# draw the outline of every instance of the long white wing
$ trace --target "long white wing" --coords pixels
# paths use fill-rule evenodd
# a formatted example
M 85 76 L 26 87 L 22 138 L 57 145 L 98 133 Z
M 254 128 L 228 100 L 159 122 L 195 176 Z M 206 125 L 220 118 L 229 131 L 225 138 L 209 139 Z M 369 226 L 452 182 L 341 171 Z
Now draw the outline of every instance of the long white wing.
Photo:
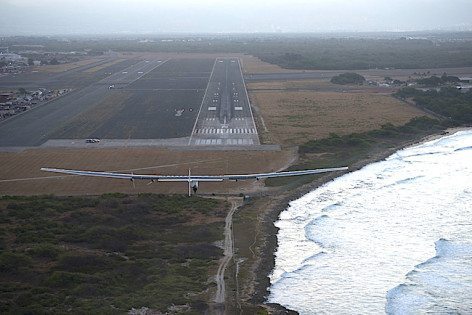
M 41 168 L 42 171 L 84 176 L 100 177 L 121 179 L 136 180 L 149 180 L 165 182 L 220 182 L 226 180 L 233 181 L 255 179 L 259 179 L 279 177 L 297 176 L 304 175 L 310 175 L 331 172 L 348 170 L 348 167 L 340 167 L 338 168 L 330 168 L 309 170 L 280 172 L 262 173 L 239 175 L 204 176 L 199 175 L 185 176 L 150 175 L 142 175 L 126 173 L 103 172 L 74 170 L 47 168 Z

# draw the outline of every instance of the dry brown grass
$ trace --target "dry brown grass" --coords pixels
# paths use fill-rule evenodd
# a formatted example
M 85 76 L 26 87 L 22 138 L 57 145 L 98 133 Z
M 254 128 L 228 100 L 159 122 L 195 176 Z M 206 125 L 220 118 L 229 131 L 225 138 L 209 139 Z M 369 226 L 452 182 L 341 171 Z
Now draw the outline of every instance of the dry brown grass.
M 126 59 L 117 59 L 112 61 L 111 61 L 88 69 L 83 72 L 88 73 L 94 73 L 101 70 L 114 65 L 118 63 L 122 62 Z
M 336 133 L 340 135 L 371 130 L 379 127 L 383 124 L 389 123 L 400 125 L 405 123 L 414 117 L 426 115 L 422 111 L 395 99 L 389 95 L 370 93 L 347 93 L 325 92 L 296 92 L 272 91 L 270 92 L 253 92 L 251 96 L 253 104 L 257 106 L 270 134 L 271 141 L 287 146 L 298 145 L 310 140 L 326 137 L 331 133 Z
M 59 73 L 67 71 L 83 66 L 91 64 L 100 60 L 101 59 L 93 58 L 89 58 L 91 59 L 86 59 L 75 62 L 68 63 L 56 65 L 48 65 L 35 67 L 34 66 L 33 71 L 45 72 L 50 73 Z
M 70 176 L 39 171 L 41 167 L 65 168 L 87 170 L 134 172 L 136 174 L 162 174 L 183 175 L 188 173 L 188 168 L 192 169 L 192 174 L 210 175 L 274 171 L 283 168 L 292 157 L 292 152 L 288 151 L 269 152 L 255 151 L 219 151 L 215 152 L 199 151 L 174 151 L 151 148 L 121 148 L 119 149 L 34 149 L 17 153 L 5 152 L 0 152 L 0 194 L 15 195 L 49 194 L 64 195 L 96 195 L 110 192 L 137 193 L 147 192 L 158 193 L 172 193 L 185 194 L 187 190 L 187 183 L 156 183 L 149 185 L 142 181 L 136 181 L 136 189 L 133 189 L 132 184 L 125 180 Z M 261 182 L 244 181 L 225 183 L 200 183 L 199 192 L 208 193 L 231 193 L 248 192 L 260 186 Z
M 249 55 L 240 56 L 242 60 L 243 74 L 270 73 L 293 72 L 301 72 L 301 70 L 293 70 L 281 68 L 280 66 L 261 61 L 259 58 Z
M 264 90 L 268 89 L 273 90 L 280 89 L 278 90 L 297 89 L 303 90 L 305 89 L 309 90 L 314 89 L 325 89 L 333 86 L 329 81 L 329 79 L 323 79 L 325 80 L 317 79 L 312 79 L 308 80 L 296 80 L 278 81 L 256 82 L 248 83 L 246 87 L 250 90 Z

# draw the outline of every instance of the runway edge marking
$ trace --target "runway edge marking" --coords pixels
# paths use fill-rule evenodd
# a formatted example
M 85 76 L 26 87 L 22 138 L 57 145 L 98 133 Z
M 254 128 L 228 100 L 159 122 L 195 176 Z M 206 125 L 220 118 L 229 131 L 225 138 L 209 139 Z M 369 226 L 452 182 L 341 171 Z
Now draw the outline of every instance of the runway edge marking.
M 125 86 L 127 87 L 129 86 L 140 79 L 154 70 L 159 67 L 171 60 L 170 58 L 159 63 L 151 69 L 147 71 L 142 74 L 137 78 L 133 80 Z M 141 68 L 137 70 L 141 70 L 143 68 Z
M 249 95 L 247 89 L 247 88 L 244 77 L 243 71 L 241 65 L 240 58 L 237 58 L 240 71 L 241 74 L 247 100 L 249 109 L 250 111 L 253 124 L 254 128 L 256 129 L 256 133 L 254 134 L 258 135 L 257 126 L 256 126 L 252 110 L 251 103 L 249 99 Z
M 218 58 L 215 58 L 215 59 L 210 76 L 208 82 L 199 110 L 199 111 L 196 118 L 188 144 L 189 147 L 193 138 L 193 137 L 199 118 L 201 111 L 205 102 L 205 101 L 209 87 L 210 87 L 211 80 L 213 76 L 215 67 L 218 60 Z

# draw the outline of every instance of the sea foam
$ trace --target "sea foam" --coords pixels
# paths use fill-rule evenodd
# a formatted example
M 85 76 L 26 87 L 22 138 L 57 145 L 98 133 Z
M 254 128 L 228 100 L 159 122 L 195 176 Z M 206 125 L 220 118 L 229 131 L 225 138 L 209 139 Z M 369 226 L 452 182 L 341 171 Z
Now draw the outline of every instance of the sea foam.
M 414 314 L 423 313 L 472 313 L 472 149 L 472 131 L 464 131 L 399 151 L 383 161 L 369 165 L 358 171 L 344 175 L 292 202 L 287 210 L 282 212 L 276 224 L 279 229 L 275 268 L 271 275 L 270 302 L 278 303 L 304 314 L 333 313 L 339 314 L 366 313 Z

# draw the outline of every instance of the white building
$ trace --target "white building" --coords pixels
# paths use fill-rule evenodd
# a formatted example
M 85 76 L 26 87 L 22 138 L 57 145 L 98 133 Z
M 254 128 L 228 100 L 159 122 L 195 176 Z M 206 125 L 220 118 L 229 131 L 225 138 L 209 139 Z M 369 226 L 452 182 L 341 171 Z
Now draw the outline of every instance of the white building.
M 0 53 L 0 60 L 9 61 L 21 61 L 26 58 L 14 53 Z

